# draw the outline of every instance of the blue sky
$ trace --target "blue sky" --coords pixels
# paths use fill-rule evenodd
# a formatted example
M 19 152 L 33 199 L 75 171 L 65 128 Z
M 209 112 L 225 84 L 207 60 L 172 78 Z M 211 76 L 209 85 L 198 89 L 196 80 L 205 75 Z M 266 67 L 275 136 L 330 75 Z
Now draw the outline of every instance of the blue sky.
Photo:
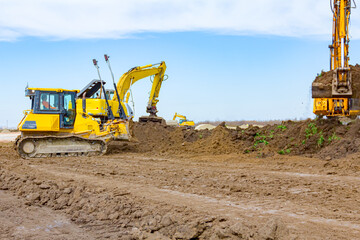
M 0 17 L 0 64 L 2 71 L 2 84 L 0 126 L 5 126 L 7 120 L 10 127 L 16 127 L 22 116 L 22 111 L 29 108 L 30 100 L 24 97 L 24 89 L 27 83 L 32 87 L 46 87 L 80 89 L 97 76 L 91 60 L 96 57 L 99 62 L 102 77 L 110 83 L 110 74 L 103 59 L 103 54 L 109 54 L 116 80 L 131 67 L 166 61 L 168 80 L 163 83 L 158 104 L 159 115 L 169 120 L 176 111 L 196 121 L 211 120 L 261 120 L 306 118 L 312 116 L 312 101 L 310 93 L 311 83 L 318 72 L 329 69 L 329 51 L 327 47 L 330 43 L 331 13 L 327 4 L 315 8 L 323 18 L 301 28 L 295 11 L 282 31 L 270 31 L 276 28 L 279 21 L 272 20 L 273 14 L 266 15 L 268 9 L 261 7 L 264 17 L 258 24 L 252 23 L 249 29 L 245 29 L 241 19 L 233 19 L 240 21 L 238 28 L 235 22 L 217 21 L 215 30 L 203 23 L 194 21 L 194 27 L 190 22 L 172 28 L 165 24 L 154 29 L 144 26 L 144 22 L 154 16 L 150 14 L 141 21 L 130 15 L 125 20 L 130 21 L 135 30 L 116 29 L 117 25 L 123 24 L 122 19 L 115 19 L 106 30 L 101 30 L 101 24 L 92 27 L 84 23 L 74 22 L 59 26 L 49 20 L 49 26 L 44 26 L 37 20 L 30 27 L 26 18 L 15 27 Z M 148 78 L 134 84 L 133 91 L 136 119 L 144 114 L 151 84 Z M 351 64 L 360 63 L 360 39 L 357 17 L 352 23 L 353 36 L 350 46 Z M 198 7 L 188 4 L 194 8 L 187 7 L 182 14 L 190 15 Z M 181 20 L 182 16 L 169 16 L 169 20 L 174 25 Z M 37 1 L 39 12 L 45 1 Z M 85 25 L 89 31 L 76 31 Z M 236 4 L 232 1 L 223 1 L 225 5 Z M 221 1 L 209 1 L 219 7 Z M 210 11 L 203 14 L 211 19 Z M 324 30 L 315 35 L 322 25 Z M 267 5 L 264 1 L 256 0 L 260 3 Z M 65 31 L 68 24 L 71 31 Z M 58 33 L 54 30 L 55 26 L 59 29 Z M 53 16 L 60 19 L 65 16 Z M 68 8 L 73 3 L 68 2 Z M 75 1 L 80 4 L 81 0 Z

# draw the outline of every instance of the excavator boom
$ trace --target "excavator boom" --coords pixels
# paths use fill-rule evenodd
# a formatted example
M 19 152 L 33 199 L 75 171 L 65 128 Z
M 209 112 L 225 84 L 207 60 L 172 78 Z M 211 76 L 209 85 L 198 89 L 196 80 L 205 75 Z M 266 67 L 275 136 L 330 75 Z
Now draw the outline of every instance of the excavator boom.
M 351 9 L 351 0 L 341 0 L 339 1 L 334 1 L 333 14 L 333 24 L 332 45 L 329 46 L 331 59 L 330 62 L 331 68 L 334 72 L 333 76 L 332 93 L 333 97 L 337 96 L 341 97 L 348 96 L 352 95 L 351 81 L 351 77 L 349 65 L 349 25 Z
M 159 94 L 166 70 L 166 66 L 165 61 L 157 64 L 152 64 L 139 67 L 135 67 L 129 70 L 129 71 L 122 75 L 117 84 L 116 87 L 119 94 L 120 102 L 127 102 L 128 98 L 128 93 L 132 85 L 136 82 L 142 79 L 150 76 L 154 76 L 152 86 L 146 111 L 151 114 L 148 116 L 143 116 L 138 119 L 143 122 L 151 121 L 160 122 L 164 122 L 164 120 L 156 116 L 157 110 L 156 106 L 159 100 L 158 101 Z M 117 95 L 115 94 L 112 100 L 114 101 L 118 101 Z

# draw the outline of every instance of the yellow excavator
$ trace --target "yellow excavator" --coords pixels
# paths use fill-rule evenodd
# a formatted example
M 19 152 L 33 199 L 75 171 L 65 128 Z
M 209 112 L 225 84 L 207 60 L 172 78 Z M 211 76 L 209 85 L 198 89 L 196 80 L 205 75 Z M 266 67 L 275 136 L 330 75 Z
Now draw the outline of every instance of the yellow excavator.
M 187 119 L 186 116 L 178 114 L 179 113 L 175 113 L 173 119 L 174 122 L 176 119 L 177 118 L 179 118 L 179 124 L 177 125 L 181 126 L 190 127 L 194 127 L 195 125 L 194 121 L 190 120 Z
M 163 123 L 166 121 L 162 118 L 157 116 L 157 104 L 159 101 L 158 99 L 162 83 L 165 79 L 166 66 L 165 62 L 161 62 L 156 64 L 151 64 L 143 66 L 135 67 L 131 69 L 127 72 L 121 76 L 115 88 L 118 94 L 114 94 L 113 99 L 114 102 L 118 102 L 120 98 L 120 102 L 124 102 L 127 104 L 129 99 L 131 86 L 136 82 L 147 77 L 154 76 L 152 80 L 152 86 L 149 97 L 148 103 L 146 108 L 146 112 L 149 113 L 149 116 L 142 116 L 139 118 L 139 122 L 158 122 Z M 131 112 L 129 110 L 132 108 L 128 107 L 126 109 L 125 115 L 129 117 Z
M 132 85 L 136 82 L 147 77 L 154 76 L 152 80 L 152 86 L 147 107 L 145 111 L 151 115 L 148 116 L 143 116 L 139 118 L 139 122 L 156 122 L 165 123 L 164 119 L 156 115 L 158 99 L 162 83 L 165 79 L 166 63 L 162 62 L 155 64 L 151 64 L 132 68 L 121 76 L 117 84 L 115 84 L 114 77 L 110 64 L 108 55 L 104 55 L 113 79 L 114 90 L 107 90 L 106 94 L 109 99 L 110 96 L 112 100 L 108 100 L 109 105 L 114 112 L 114 117 L 122 119 L 132 119 L 134 114 L 132 109 L 128 104 Z M 98 117 L 107 117 L 109 112 L 107 109 L 107 104 L 104 98 L 105 94 L 102 97 L 98 97 L 87 99 L 86 111 L 91 115 Z M 91 91 L 91 96 L 93 96 L 93 91 Z M 88 94 L 86 98 L 91 97 Z M 87 90 L 90 86 L 85 87 Z M 97 80 L 92 80 L 96 83 Z M 88 85 L 94 84 L 93 82 Z
M 333 13 L 333 23 L 332 44 L 329 46 L 330 50 L 330 68 L 333 72 L 333 77 L 331 86 L 325 86 L 321 83 L 314 82 L 312 85 L 312 98 L 314 98 L 314 105 L 313 112 L 318 116 L 336 117 L 341 116 L 345 116 L 350 117 L 360 115 L 359 100 L 352 98 L 352 82 L 349 61 L 349 24 L 351 11 L 353 2 L 356 8 L 355 0 L 334 0 L 331 4 L 331 9 Z

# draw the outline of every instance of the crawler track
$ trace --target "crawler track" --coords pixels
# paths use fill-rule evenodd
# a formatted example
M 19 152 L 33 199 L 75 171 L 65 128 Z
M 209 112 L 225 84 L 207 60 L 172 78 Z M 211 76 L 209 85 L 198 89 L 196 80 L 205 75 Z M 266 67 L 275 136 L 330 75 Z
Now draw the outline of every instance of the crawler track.
M 94 156 L 101 155 L 105 154 L 107 149 L 107 145 L 105 141 L 101 139 L 90 139 L 77 136 L 48 136 L 44 137 L 36 136 L 28 136 L 26 137 L 21 137 L 17 139 L 15 145 L 17 151 L 22 158 L 32 158 L 55 157 L 78 156 Z

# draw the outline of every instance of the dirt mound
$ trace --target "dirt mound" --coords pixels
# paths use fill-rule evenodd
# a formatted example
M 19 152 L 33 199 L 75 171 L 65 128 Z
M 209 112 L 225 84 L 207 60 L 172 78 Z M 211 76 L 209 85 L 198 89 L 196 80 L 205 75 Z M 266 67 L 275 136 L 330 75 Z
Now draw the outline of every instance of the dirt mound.
M 286 155 L 294 155 L 317 156 L 321 158 L 340 158 L 352 153 L 357 152 L 360 146 L 360 131 L 360 121 L 356 120 L 347 125 L 343 125 L 337 120 L 320 119 L 316 121 L 311 120 L 301 121 L 287 121 L 277 125 L 269 125 L 262 128 L 250 125 L 248 129 L 228 129 L 222 123 L 213 130 L 200 130 L 188 129 L 170 126 L 165 126 L 155 123 L 135 123 L 134 128 L 134 133 L 139 142 L 135 144 L 124 143 L 112 145 L 109 149 L 109 153 L 117 153 L 122 151 L 145 152 L 152 152 L 156 154 L 181 154 L 185 153 L 194 154 L 224 154 L 235 153 L 256 154 L 260 157 L 267 157 L 275 154 Z
M 333 73 L 333 71 L 329 71 L 327 72 L 323 72 L 318 76 L 316 78 L 313 83 L 313 90 L 315 90 L 315 92 L 313 92 L 313 98 L 316 97 L 331 97 Z M 352 84 L 353 98 L 360 98 L 360 65 L 356 64 L 355 66 L 350 65 L 351 72 L 352 76 Z

